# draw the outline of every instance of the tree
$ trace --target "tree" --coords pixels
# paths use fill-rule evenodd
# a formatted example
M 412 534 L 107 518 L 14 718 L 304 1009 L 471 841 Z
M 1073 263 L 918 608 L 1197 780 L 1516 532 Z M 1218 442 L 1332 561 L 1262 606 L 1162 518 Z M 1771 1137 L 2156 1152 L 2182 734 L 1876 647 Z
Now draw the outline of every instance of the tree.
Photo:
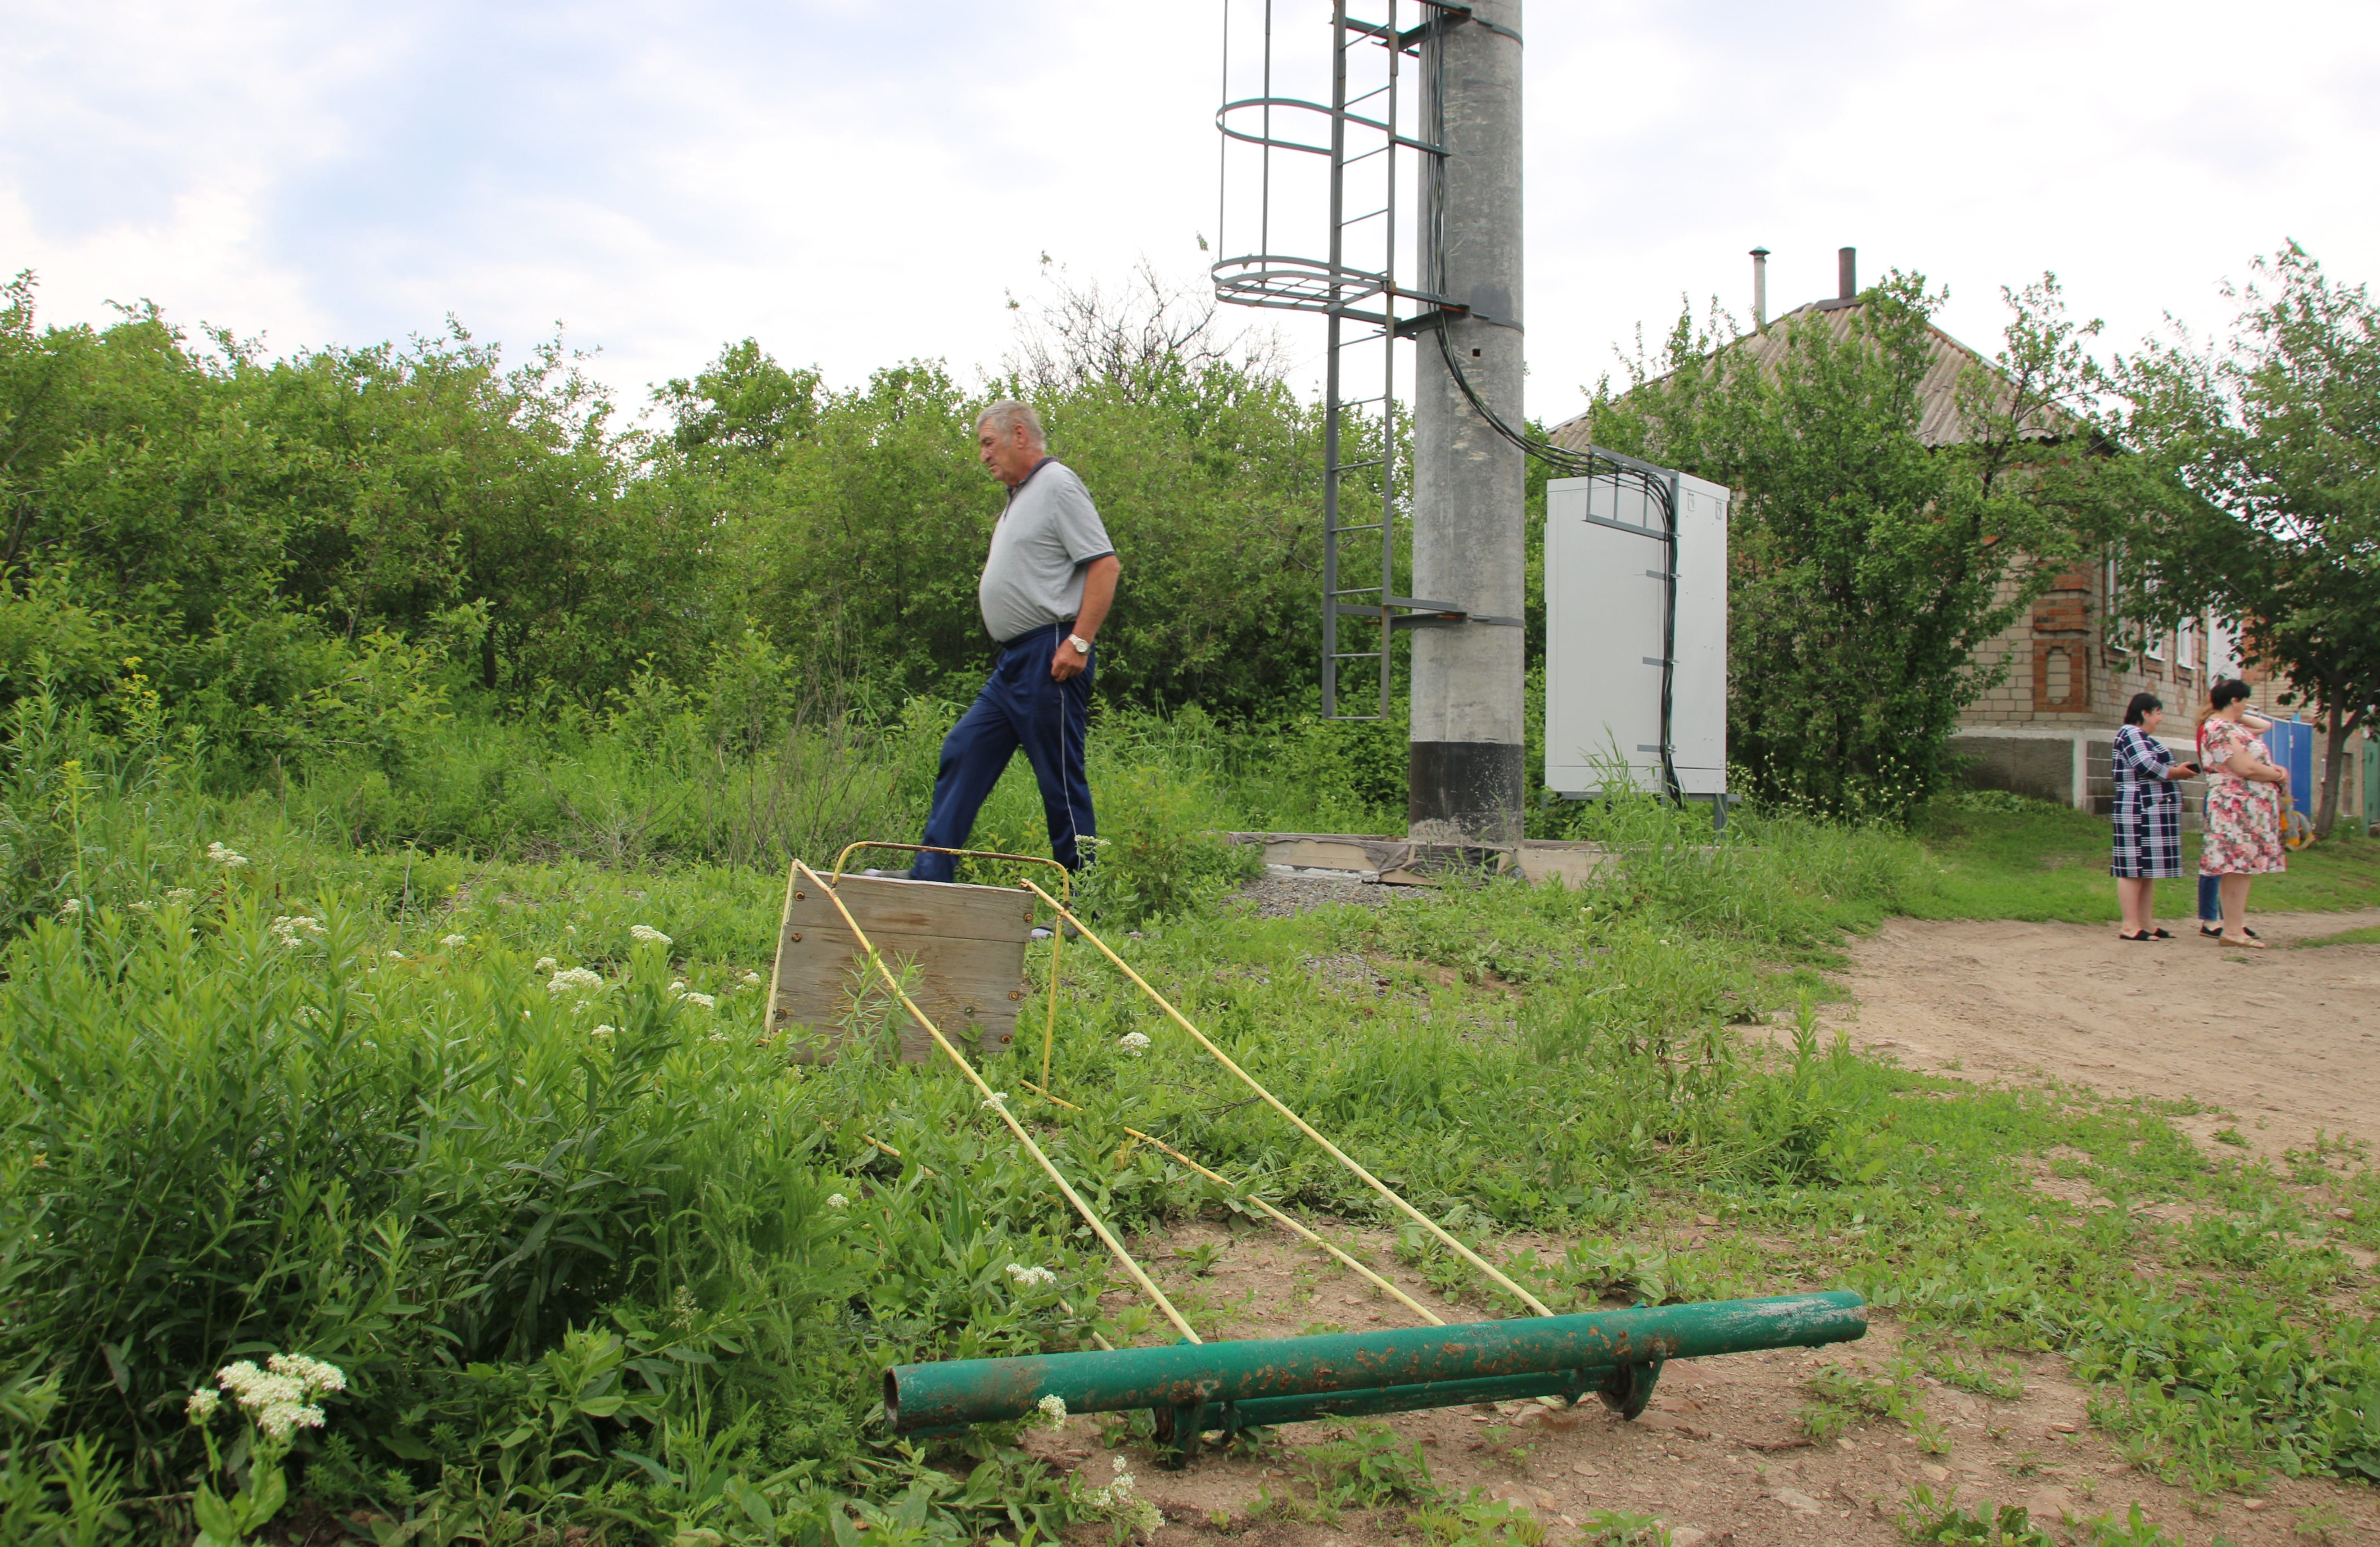
M 2277 673 L 2323 719 L 2329 736 L 2316 829 L 2327 835 L 2335 821 L 2349 736 L 2374 722 L 2380 694 L 2380 315 L 2365 286 L 2338 284 L 2294 241 L 2269 260 L 2256 260 L 2249 284 L 2227 291 L 2240 306 L 2226 336 L 2200 344 L 2182 332 L 2117 362 L 2113 377 L 2121 393 L 2110 430 L 2141 453 L 2140 498 L 2123 532 L 2119 570 L 2129 616 L 2155 627 L 2209 607 L 2240 626 L 2243 659 Z
M 1999 679 L 2007 663 L 1981 657 L 2079 549 L 2099 496 L 2098 460 L 2079 426 L 2090 380 L 2081 343 L 2097 326 L 2067 320 L 2053 275 L 2008 299 L 2015 313 L 1994 369 L 1973 360 L 1960 381 L 1955 435 L 1926 437 L 1925 382 L 1951 344 L 1930 321 L 1942 298 L 1918 276 L 1894 273 L 1850 308 L 1799 313 L 1772 324 L 1772 339 L 1736 338 L 1721 313 L 1702 332 L 1682 317 L 1658 377 L 1640 356 L 1628 393 L 1597 391 L 1596 440 L 1737 489 L 1730 531 L 1730 755 L 1748 769 L 1755 793 L 1841 815 L 1902 819 L 1939 784 L 1961 709 Z
M 1219 325 L 1220 306 L 1210 286 L 1170 279 L 1143 258 L 1125 284 L 1111 292 L 1095 279 L 1078 282 L 1046 254 L 1041 258 L 1046 296 L 1030 309 L 1012 296 L 1008 305 L 1020 315 L 1016 345 L 1005 361 L 1005 371 L 1024 392 L 1038 399 L 1106 383 L 1130 403 L 1148 401 L 1185 374 L 1195 378 L 1216 367 L 1235 368 L 1250 377 L 1278 379 L 1281 373 L 1279 342 L 1273 332 L 1248 329 L 1228 335 Z

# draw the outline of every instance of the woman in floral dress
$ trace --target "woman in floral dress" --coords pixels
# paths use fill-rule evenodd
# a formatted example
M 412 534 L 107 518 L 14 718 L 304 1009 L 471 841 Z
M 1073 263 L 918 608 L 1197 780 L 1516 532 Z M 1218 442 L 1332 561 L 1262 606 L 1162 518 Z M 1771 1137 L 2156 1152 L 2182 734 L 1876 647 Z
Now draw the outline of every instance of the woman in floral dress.
M 2113 814 L 2111 874 L 2116 876 L 2123 924 L 2119 938 L 2130 941 L 2173 938 L 2172 933 L 2155 925 L 2154 880 L 2178 877 L 2182 874 L 2179 818 L 2180 798 L 2172 781 L 2196 773 L 2193 764 L 2174 764 L 2169 751 L 2153 736 L 2162 716 L 2162 704 L 2153 694 L 2135 694 L 2113 742 L 2112 759 L 2116 795 Z
M 2215 710 L 2204 724 L 2204 764 L 2208 780 L 2201 873 L 2219 877 L 2224 945 L 2263 949 L 2264 943 L 2246 933 L 2246 901 L 2252 876 L 2286 871 L 2286 854 L 2281 837 L 2280 799 L 2288 784 L 2288 773 L 2271 762 L 2262 740 L 2243 722 L 2251 689 L 2243 681 L 2219 683 L 2209 695 Z

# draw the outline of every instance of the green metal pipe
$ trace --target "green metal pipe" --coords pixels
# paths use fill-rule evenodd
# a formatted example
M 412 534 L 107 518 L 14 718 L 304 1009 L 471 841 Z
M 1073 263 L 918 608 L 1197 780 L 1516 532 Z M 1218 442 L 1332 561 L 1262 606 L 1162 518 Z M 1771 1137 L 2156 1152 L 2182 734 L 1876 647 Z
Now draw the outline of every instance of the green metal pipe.
M 1597 1388 L 1599 1379 L 1574 1370 L 1483 1379 L 1366 1388 L 1308 1396 L 1255 1398 L 1208 1408 L 1205 1418 L 1216 1428 L 1228 1432 L 1318 1420 L 1549 1396 L 1575 1397 Z
M 1658 1361 L 1591 1372 L 1567 1371 L 1474 1380 L 1357 1389 L 1317 1396 L 1259 1398 L 1216 1406 L 1191 1418 L 1229 1432 L 1320 1419 L 1557 1396 L 1572 1406 L 1590 1392 L 1623 1419 L 1634 1420 L 1649 1402 L 1662 1368 Z M 1160 1415 L 1160 1431 L 1182 1426 L 1166 1422 L 1171 1411 Z
M 904 1365 L 884 1373 L 884 1403 L 890 1426 L 900 1434 L 953 1424 L 1011 1421 L 1030 1413 L 1042 1397 L 1054 1395 L 1073 1412 L 1174 1408 L 1566 1372 L 1593 1372 L 1753 1349 L 1815 1346 L 1860 1338 L 1866 1329 L 1864 1301 L 1854 1292 L 1832 1292 L 1388 1331 Z

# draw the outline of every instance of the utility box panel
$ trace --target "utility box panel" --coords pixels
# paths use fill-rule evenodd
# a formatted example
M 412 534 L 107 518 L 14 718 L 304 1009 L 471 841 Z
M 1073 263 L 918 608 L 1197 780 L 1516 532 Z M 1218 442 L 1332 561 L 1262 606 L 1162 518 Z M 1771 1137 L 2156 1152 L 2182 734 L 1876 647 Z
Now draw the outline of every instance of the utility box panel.
M 1602 767 L 1624 763 L 1636 787 L 1654 793 L 1667 789 L 1660 756 L 1665 653 L 1674 658 L 1668 683 L 1670 754 L 1681 790 L 1686 796 L 1724 800 L 1726 790 L 1727 580 L 1728 489 L 1677 474 L 1674 629 L 1669 628 L 1670 554 L 1663 514 L 1653 493 L 1630 478 L 1589 477 L 1550 480 L 1548 487 L 1544 574 L 1547 611 L 1546 786 L 1564 795 L 1595 795 L 1606 782 Z

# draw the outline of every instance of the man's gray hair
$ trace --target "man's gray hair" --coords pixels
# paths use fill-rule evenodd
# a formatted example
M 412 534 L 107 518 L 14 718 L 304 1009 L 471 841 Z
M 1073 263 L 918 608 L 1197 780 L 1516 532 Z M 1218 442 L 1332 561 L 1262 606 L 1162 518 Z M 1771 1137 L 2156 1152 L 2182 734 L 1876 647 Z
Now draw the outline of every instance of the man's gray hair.
M 1033 442 L 1046 444 L 1047 438 L 1036 410 L 1028 404 L 1014 399 L 1002 399 L 990 404 L 979 414 L 975 425 L 978 432 L 989 424 L 999 437 L 1007 438 L 1018 426 L 1022 426 Z

